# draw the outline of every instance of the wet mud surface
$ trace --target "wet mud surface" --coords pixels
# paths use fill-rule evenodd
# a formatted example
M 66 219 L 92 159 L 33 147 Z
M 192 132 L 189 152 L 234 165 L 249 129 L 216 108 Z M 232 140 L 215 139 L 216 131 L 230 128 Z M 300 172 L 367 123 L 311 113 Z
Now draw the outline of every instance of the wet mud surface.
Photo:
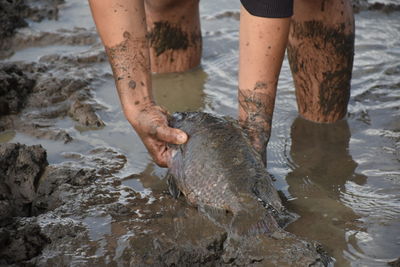
M 65 143 L 72 141 L 72 137 L 64 130 L 59 129 L 53 126 L 58 119 L 68 116 L 75 121 L 77 126 L 92 128 L 103 127 L 105 124 L 95 112 L 103 107 L 93 100 L 89 85 L 90 79 L 85 74 L 69 73 L 69 62 L 64 65 L 50 57 L 40 59 L 44 63 L 24 63 L 18 64 L 0 63 L 0 69 L 1 81 L 2 85 L 0 93 L 0 99 L 2 115 L 0 118 L 0 127 L 3 131 L 12 130 L 17 130 L 32 136 L 42 138 L 46 138 L 52 140 L 59 140 Z M 19 112 L 23 107 L 23 111 Z
M 45 19 L 54 20 L 58 18 L 58 5 L 64 3 L 64 0 L 43 0 L 39 1 L 31 0 L 12 0 L 8 1 L 2 1 L 0 4 L 0 58 L 11 53 L 5 50 L 12 50 L 12 41 L 17 29 L 21 28 L 28 26 L 27 18 L 32 21 L 39 22 Z
M 112 174 L 124 166 L 126 160 L 123 156 L 106 149 L 98 149 L 80 157 L 85 159 L 72 164 L 48 165 L 45 150 L 40 146 L 31 146 L 9 143 L 0 145 L 1 165 L 1 227 L 1 264 L 20 264 L 50 266 L 65 264 L 121 264 L 139 266 L 264 266 L 266 262 L 277 264 L 315 264 L 320 267 L 328 259 L 319 245 L 302 241 L 288 233 L 284 236 L 261 236 L 238 244 L 236 239 L 232 239 L 224 228 L 215 224 L 196 209 L 186 204 L 184 199 L 174 199 L 162 187 L 151 196 L 142 195 L 131 188 L 125 186 Z M 105 239 L 99 242 L 99 233 L 97 228 L 104 228 Z M 208 230 L 197 232 L 199 228 Z
M 399 93 L 400 83 L 398 3 L 388 0 L 375 4 L 371 1 L 353 1 L 356 12 L 356 44 L 351 96 L 346 120 L 334 125 L 315 125 L 297 117 L 296 102 L 288 64 L 283 65 L 268 151 L 268 170 L 275 178 L 274 186 L 286 197 L 286 206 L 300 217 L 285 229 L 296 235 L 265 237 L 236 244 L 224 228 L 213 223 L 208 216 L 187 204 L 184 199 L 174 200 L 168 192 L 163 170 L 152 164 L 146 150 L 123 117 L 104 50 L 94 29 L 86 2 L 72 0 L 64 1 L 26 1 L 5 1 L 0 4 L 0 18 L 7 18 L 12 25 L 0 24 L 0 59 L 0 151 L 0 265 L 28 265 L 51 266 L 64 265 L 203 266 L 231 266 L 300 265 L 315 260 L 320 263 L 327 259 L 319 246 L 309 240 L 316 240 L 329 255 L 334 257 L 336 266 L 398 266 L 399 252 L 399 141 Z M 223 115 L 236 116 L 238 2 L 224 0 L 220 2 L 201 2 L 204 51 L 202 67 L 184 74 L 156 75 L 153 79 L 156 100 L 170 111 L 202 110 Z M 140 80 L 130 86 L 140 86 Z

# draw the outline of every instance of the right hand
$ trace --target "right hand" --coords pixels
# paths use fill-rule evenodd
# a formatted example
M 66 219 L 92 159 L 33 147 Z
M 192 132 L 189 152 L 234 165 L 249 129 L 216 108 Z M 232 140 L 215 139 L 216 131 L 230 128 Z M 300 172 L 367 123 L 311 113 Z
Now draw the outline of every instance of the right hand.
M 168 144 L 182 144 L 186 142 L 188 138 L 187 134 L 181 130 L 169 127 L 168 124 L 168 112 L 161 107 L 154 104 L 150 104 L 148 105 L 126 114 L 127 118 L 141 139 L 155 163 L 161 167 L 167 167 L 171 156 L 168 149 Z

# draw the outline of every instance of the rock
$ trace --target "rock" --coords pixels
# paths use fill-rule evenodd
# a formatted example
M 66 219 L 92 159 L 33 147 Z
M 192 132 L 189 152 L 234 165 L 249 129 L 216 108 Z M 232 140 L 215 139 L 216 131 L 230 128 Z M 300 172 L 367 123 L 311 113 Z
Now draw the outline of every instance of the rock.
M 0 64 L 0 116 L 5 115 L 18 113 L 23 107 L 25 103 L 26 98 L 31 92 L 35 83 L 35 81 L 29 78 L 17 65 L 13 64 L 6 64 Z
M 388 261 L 388 265 L 392 267 L 400 267 L 400 258 L 397 258 L 399 259 L 389 262 Z
M 49 166 L 40 180 L 35 200 L 33 202 L 32 209 L 34 214 L 39 214 L 56 209 L 58 207 L 64 204 L 62 199 L 60 196 L 63 192 L 62 185 L 68 184 L 74 186 L 84 186 L 89 184 L 96 179 L 95 170 L 91 169 L 76 169 L 69 167 L 55 166 Z
M 37 138 L 47 139 L 59 141 L 67 143 L 73 139 L 69 133 L 54 126 L 58 118 L 62 118 L 68 116 L 77 121 L 78 126 L 83 127 L 94 128 L 103 127 L 105 124 L 96 112 L 103 107 L 94 101 L 89 84 L 89 79 L 83 74 L 79 74 L 69 71 L 65 65 L 70 63 L 51 64 L 35 63 L 17 63 L 13 64 L 7 63 L 5 64 L 0 64 L 0 130 L 12 130 L 22 132 Z M 60 72 L 57 76 L 53 75 L 54 70 Z M 11 116 L 18 114 L 18 116 Z
M 369 10 L 374 11 L 380 11 L 385 13 L 389 13 L 397 11 L 400 11 L 400 6 L 399 4 L 387 3 L 375 2 L 371 3 L 370 1 L 366 0 L 352 0 L 353 11 L 356 13 L 363 11 Z
M 5 1 L 0 1 L 0 58 L 8 56 L 12 53 L 13 41 L 13 37 L 17 29 L 28 26 L 26 19 L 28 18 L 34 21 L 39 22 L 45 19 L 58 19 L 58 5 L 64 2 L 63 0 L 9 0 Z
M 77 100 L 71 106 L 69 110 L 68 115 L 77 121 L 82 125 L 88 127 L 101 127 L 105 126 L 104 122 L 99 118 L 94 109 L 93 106 L 86 103 L 82 103 L 81 101 Z
M 17 28 L 25 27 L 28 25 L 24 19 L 27 14 L 28 6 L 22 1 L 17 1 L 1 1 L 0 4 L 0 39 L 3 40 L 4 38 L 12 36 Z
M 44 246 L 50 242 L 50 241 L 42 232 L 35 219 L 21 219 L 23 220 L 18 220 L 13 224 L 11 224 L 6 227 L 0 228 L 0 265 L 2 266 L 8 264 L 18 264 L 19 266 L 24 262 L 40 254 Z
M 46 152 L 40 145 L 30 146 L 30 147 L 18 144 L 5 143 L 7 144 L 0 144 L 0 186 L 1 208 L 3 216 L 30 216 L 31 212 L 31 206 L 36 196 L 36 189 L 39 179 L 48 163 L 46 157 Z M 6 218 L 5 217 L 1 217 L 0 221 Z

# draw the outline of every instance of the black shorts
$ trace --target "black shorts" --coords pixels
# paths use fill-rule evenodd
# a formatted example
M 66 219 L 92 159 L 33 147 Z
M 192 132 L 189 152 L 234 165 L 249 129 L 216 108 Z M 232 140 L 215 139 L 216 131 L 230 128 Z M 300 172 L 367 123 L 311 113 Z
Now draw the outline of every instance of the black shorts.
M 252 15 L 260 17 L 273 18 L 282 18 L 291 17 L 293 14 L 293 0 L 241 0 L 243 7 Z

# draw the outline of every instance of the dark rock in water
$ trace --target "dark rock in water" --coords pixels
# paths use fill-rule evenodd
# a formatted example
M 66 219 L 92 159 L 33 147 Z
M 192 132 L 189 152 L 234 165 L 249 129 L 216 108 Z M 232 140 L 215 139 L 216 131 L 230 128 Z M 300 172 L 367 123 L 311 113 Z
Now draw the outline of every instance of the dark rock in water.
M 64 2 L 64 0 L 5 0 L 0 2 L 0 58 L 9 55 L 9 51 L 12 47 L 12 38 L 18 28 L 20 28 L 28 26 L 26 19 L 30 19 L 34 21 L 39 22 L 45 19 L 58 19 L 58 5 Z
M 21 1 L 1 1 L 0 4 L 0 39 L 2 40 L 7 37 L 13 36 L 15 29 L 27 26 L 27 22 L 23 19 L 26 17 L 26 11 L 29 7 Z
M 104 123 L 98 116 L 95 112 L 94 107 L 86 103 L 82 103 L 81 101 L 77 100 L 71 106 L 68 112 L 68 116 L 69 115 L 80 123 L 85 126 L 103 127 L 105 125 Z
M 394 267 L 400 267 L 400 258 L 397 258 L 399 259 L 389 262 L 388 261 L 388 265 Z
M 96 176 L 94 170 L 90 169 L 85 169 L 77 168 L 79 169 L 64 167 L 57 167 L 49 166 L 40 180 L 35 199 L 32 205 L 33 214 L 39 214 L 43 213 L 47 211 L 51 211 L 60 206 L 64 203 L 61 196 L 66 186 L 70 185 L 75 186 L 84 186 L 89 184 L 95 180 Z
M 65 75 L 59 74 L 55 76 L 52 72 L 56 70 L 62 73 L 66 71 L 63 64 L 53 64 L 55 65 L 36 63 L 18 63 L 14 64 L 4 63 L 0 65 L 0 130 L 12 130 L 22 132 L 37 138 L 47 139 L 59 141 L 67 143 L 73 139 L 69 133 L 55 127 L 56 119 L 68 116 L 77 121 L 77 127 L 97 128 L 105 125 L 96 112 L 103 107 L 94 101 L 89 86 L 89 79 L 84 76 L 69 72 Z
M 25 101 L 27 97 L 31 92 L 35 83 L 35 81 L 29 78 L 17 65 L 13 64 L 3 64 L 0 68 L 0 116 L 10 114 L 14 114 L 18 112 L 23 108 Z
M 383 3 L 375 1 L 376 2 L 370 3 L 373 1 L 363 0 L 352 0 L 353 11 L 356 13 L 360 13 L 359 12 L 368 10 L 373 11 L 380 11 L 385 13 L 389 13 L 393 12 L 400 11 L 400 4 L 388 3 Z
M 41 229 L 34 219 L 27 219 L 25 220 L 21 220 L 0 229 L 0 265 L 3 266 L 7 264 L 18 264 L 19 266 L 25 261 L 39 255 L 45 245 L 51 241 L 41 232 Z
M 39 179 L 48 163 L 46 157 L 46 151 L 39 145 L 29 147 L 21 144 L 7 144 L 0 144 L 0 195 L 1 199 L 0 210 L 3 212 L 0 215 L 0 221 L 8 218 L 11 216 L 30 216 L 31 212 L 31 206 L 36 196 L 36 189 Z

